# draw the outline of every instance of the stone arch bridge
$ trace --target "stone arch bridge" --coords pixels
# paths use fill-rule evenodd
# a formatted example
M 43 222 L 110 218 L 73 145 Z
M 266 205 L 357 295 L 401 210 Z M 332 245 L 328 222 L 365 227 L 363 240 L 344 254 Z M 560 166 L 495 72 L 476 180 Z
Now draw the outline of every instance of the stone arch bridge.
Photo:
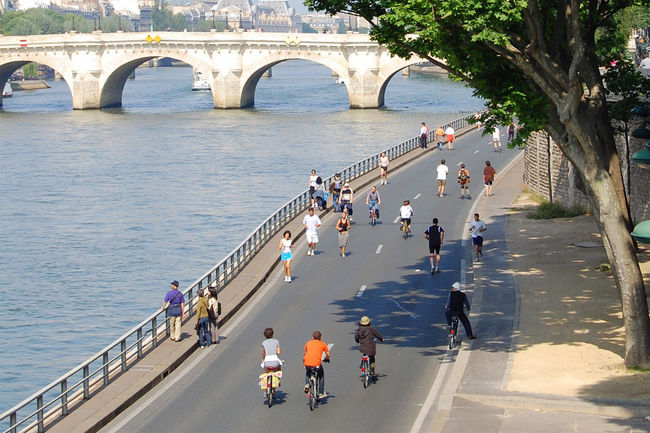
M 392 56 L 385 47 L 379 45 L 364 34 L 298 34 L 251 32 L 222 32 L 200 33 L 192 32 L 108 33 L 95 32 L 91 34 L 70 33 L 55 35 L 16 36 L 0 36 L 0 83 L 6 82 L 14 71 L 29 62 L 37 62 L 55 69 L 67 83 L 71 91 L 74 109 L 94 109 L 121 106 L 123 88 L 129 76 L 136 67 L 145 62 L 158 57 L 169 57 L 189 64 L 209 79 L 215 108 L 243 108 L 253 106 L 256 86 L 261 76 L 274 65 L 286 60 L 297 59 L 309 60 L 326 66 L 339 76 L 347 88 L 351 108 L 375 108 L 383 106 L 385 89 L 392 76 L 403 68 L 424 61 L 416 56 L 408 60 Z

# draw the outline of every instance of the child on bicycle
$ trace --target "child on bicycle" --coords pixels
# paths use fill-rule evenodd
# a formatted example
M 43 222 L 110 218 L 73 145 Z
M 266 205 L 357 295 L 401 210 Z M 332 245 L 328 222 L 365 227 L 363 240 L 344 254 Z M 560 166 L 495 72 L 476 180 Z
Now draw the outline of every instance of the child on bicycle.
M 327 395 L 324 390 L 324 370 L 322 365 L 322 361 L 329 362 L 330 354 L 327 344 L 321 341 L 321 337 L 322 335 L 320 331 L 314 331 L 312 335 L 313 339 L 307 342 L 304 349 L 305 350 L 303 360 L 306 371 L 306 375 L 304 391 L 305 393 L 309 393 L 309 387 L 310 373 L 315 370 L 318 378 L 318 399 L 325 398 Z M 322 360 L 322 355 L 324 352 L 326 356 L 324 360 Z
M 375 338 L 382 342 L 385 341 L 384 340 L 380 333 L 371 325 L 371 319 L 367 316 L 363 316 L 359 322 L 359 326 L 355 333 L 354 339 L 359 345 L 359 349 L 362 354 L 368 355 L 370 364 L 371 376 L 373 382 L 376 382 L 377 378 L 375 369 L 376 361 L 375 357 L 376 355 L 376 347 Z
M 409 200 L 404 200 L 403 202 L 403 206 L 401 206 L 399 211 L 400 215 L 401 221 L 406 223 L 406 226 L 407 232 L 410 232 L 411 218 L 414 213 Z

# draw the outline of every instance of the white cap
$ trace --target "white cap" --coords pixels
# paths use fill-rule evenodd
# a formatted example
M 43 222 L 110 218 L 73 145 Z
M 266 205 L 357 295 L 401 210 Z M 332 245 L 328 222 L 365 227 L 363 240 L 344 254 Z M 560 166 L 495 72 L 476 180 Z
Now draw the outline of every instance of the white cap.
M 460 283 L 458 282 L 456 282 L 452 284 L 452 287 L 458 290 L 459 288 L 460 290 Z

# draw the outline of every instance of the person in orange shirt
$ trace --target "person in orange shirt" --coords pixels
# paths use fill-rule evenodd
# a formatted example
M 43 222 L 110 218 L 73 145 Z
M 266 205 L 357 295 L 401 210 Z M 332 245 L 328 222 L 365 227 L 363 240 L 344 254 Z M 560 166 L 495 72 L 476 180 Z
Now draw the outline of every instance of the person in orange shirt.
M 310 373 L 314 370 L 316 371 L 318 379 L 318 398 L 321 399 L 327 397 L 327 395 L 324 390 L 324 370 L 322 364 L 322 354 L 325 353 L 325 357 L 324 362 L 329 362 L 330 354 L 327 344 L 321 341 L 321 331 L 314 331 L 312 335 L 313 339 L 307 342 L 304 349 L 303 363 L 306 370 L 306 377 L 304 390 L 305 394 L 309 392 L 309 383 Z

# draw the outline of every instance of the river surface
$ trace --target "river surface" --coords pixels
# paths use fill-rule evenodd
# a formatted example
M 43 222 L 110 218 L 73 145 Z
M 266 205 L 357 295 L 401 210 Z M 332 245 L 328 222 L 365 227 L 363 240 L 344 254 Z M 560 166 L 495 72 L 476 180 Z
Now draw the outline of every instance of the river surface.
M 184 289 L 239 244 L 263 219 L 305 188 L 312 167 L 325 178 L 341 168 L 416 135 L 422 120 L 433 126 L 483 108 L 483 102 L 473 97 L 471 89 L 440 76 L 396 74 L 388 85 L 383 109 L 350 110 L 345 86 L 335 82 L 327 68 L 305 61 L 289 61 L 273 67 L 273 76 L 258 83 L 254 108 L 242 110 L 214 110 L 209 92 L 191 92 L 191 68 L 137 69 L 136 78 L 126 83 L 122 109 L 74 111 L 67 83 L 52 80 L 50 89 L 15 93 L 0 109 L 0 224 L 0 271 L 4 314 L 0 315 L 0 412 L 8 409 L 92 355 L 159 308 L 170 281 L 178 279 Z

